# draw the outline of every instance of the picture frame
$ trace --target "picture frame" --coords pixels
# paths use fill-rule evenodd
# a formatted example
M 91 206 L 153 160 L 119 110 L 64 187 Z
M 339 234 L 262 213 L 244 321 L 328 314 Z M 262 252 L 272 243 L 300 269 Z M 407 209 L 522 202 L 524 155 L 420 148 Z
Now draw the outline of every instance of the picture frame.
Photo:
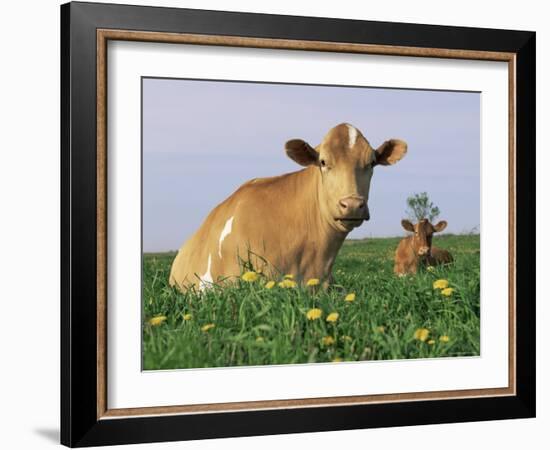
M 150 7 L 72 2 L 61 6 L 61 444 L 73 447 L 321 431 L 535 417 L 535 152 L 535 32 L 396 23 Z M 147 406 L 143 408 L 111 409 L 107 400 L 107 345 L 108 337 L 107 280 L 108 267 L 107 254 L 107 145 L 108 127 L 107 44 L 111 40 L 247 48 L 324 52 L 469 60 L 501 61 L 508 65 L 508 161 L 508 242 L 504 242 L 509 253 L 508 314 L 508 386 L 504 388 L 381 394 L 364 396 L 297 398 L 249 402 L 211 403 L 200 405 Z

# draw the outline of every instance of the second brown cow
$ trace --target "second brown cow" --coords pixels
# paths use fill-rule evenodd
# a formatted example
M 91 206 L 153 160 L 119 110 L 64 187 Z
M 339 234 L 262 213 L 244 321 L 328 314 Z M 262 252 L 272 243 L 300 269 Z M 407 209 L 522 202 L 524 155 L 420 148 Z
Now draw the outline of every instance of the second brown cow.
M 395 255 L 395 259 L 394 272 L 399 275 L 412 274 L 417 273 L 419 265 L 431 266 L 450 263 L 453 261 L 452 255 L 446 250 L 432 246 L 432 238 L 434 233 L 443 231 L 447 225 L 447 221 L 441 221 L 433 226 L 428 219 L 422 219 L 415 226 L 409 220 L 402 220 L 402 225 L 404 229 L 414 234 L 402 239 L 397 248 Z

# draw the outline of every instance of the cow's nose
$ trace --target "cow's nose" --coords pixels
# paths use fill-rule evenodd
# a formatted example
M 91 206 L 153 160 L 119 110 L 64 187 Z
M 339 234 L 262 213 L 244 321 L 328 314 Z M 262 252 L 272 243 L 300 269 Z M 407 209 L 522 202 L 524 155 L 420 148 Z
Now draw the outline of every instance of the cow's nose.
M 418 254 L 421 255 L 425 255 L 429 253 L 429 247 L 420 247 L 418 251 Z
M 349 217 L 365 218 L 366 203 L 364 198 L 360 196 L 349 196 L 339 200 L 339 207 L 344 216 Z

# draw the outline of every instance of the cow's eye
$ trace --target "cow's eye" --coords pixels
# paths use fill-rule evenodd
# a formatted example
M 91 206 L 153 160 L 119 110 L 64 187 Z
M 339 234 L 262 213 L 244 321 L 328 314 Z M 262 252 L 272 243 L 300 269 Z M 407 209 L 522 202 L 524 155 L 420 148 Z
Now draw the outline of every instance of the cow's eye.
M 322 160 L 320 162 L 322 167 L 326 167 L 326 163 L 324 159 L 320 159 Z

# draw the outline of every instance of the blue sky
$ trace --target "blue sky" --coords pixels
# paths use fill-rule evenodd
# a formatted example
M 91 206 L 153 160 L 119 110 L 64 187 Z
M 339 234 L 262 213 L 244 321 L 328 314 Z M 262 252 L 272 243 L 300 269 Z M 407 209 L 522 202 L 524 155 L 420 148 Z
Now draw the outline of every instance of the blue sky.
M 446 232 L 465 233 L 480 225 L 480 93 L 475 93 L 348 87 L 315 86 L 145 78 L 143 82 L 143 247 L 145 252 L 175 250 L 198 228 L 211 209 L 222 201 L 244 182 L 252 178 L 277 175 L 301 169 L 284 154 L 284 143 L 291 138 L 301 138 L 316 146 L 329 129 L 344 121 L 357 127 L 375 148 L 390 137 L 406 140 L 410 149 L 407 156 L 395 166 L 376 168 L 372 181 L 369 202 L 371 220 L 352 232 L 348 238 L 404 235 L 399 221 L 405 216 L 406 198 L 413 193 L 426 191 L 441 211 L 440 218 L 450 222 Z

